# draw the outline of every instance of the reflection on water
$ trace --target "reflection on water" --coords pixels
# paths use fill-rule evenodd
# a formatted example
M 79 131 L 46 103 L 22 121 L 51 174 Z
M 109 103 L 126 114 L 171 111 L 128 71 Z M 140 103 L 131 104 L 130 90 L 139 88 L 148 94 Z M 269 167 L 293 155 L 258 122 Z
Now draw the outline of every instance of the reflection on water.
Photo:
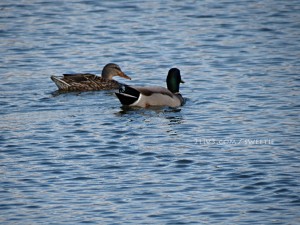
M 63 2 L 36 0 L 29 3 L 1 1 L 0 40 L 0 105 L 1 193 L 0 222 L 4 224 L 76 224 L 80 223 L 103 224 L 123 223 L 170 224 L 272 224 L 296 224 L 299 220 L 299 118 L 299 81 L 300 61 L 299 2 L 293 0 L 279 3 L 273 0 L 264 2 L 250 1 L 231 2 L 203 1 L 135 1 L 126 2 L 112 1 L 75 1 Z M 133 80 L 125 82 L 131 85 L 154 85 L 165 86 L 165 78 L 169 69 L 175 67 L 180 68 L 185 84 L 181 86 L 181 92 L 187 100 L 185 105 L 175 109 L 166 107 L 145 109 L 122 107 L 112 91 L 59 93 L 49 76 L 75 72 L 100 73 L 102 66 L 110 62 L 118 63 Z
M 173 125 L 180 124 L 182 123 L 184 119 L 180 113 L 182 109 L 180 108 L 160 107 L 151 107 L 143 108 L 135 107 L 121 106 L 120 108 L 121 110 L 117 113 L 115 113 L 115 115 L 120 116 L 140 117 L 144 118 L 145 122 L 149 121 L 150 118 L 152 123 L 155 120 L 157 120 L 159 124 L 163 120 L 161 119 L 165 119 L 167 120 L 169 125 Z
M 180 114 L 179 116 L 166 116 L 166 119 L 170 120 L 169 121 L 169 125 L 177 124 L 181 124 L 183 122 L 183 118 Z

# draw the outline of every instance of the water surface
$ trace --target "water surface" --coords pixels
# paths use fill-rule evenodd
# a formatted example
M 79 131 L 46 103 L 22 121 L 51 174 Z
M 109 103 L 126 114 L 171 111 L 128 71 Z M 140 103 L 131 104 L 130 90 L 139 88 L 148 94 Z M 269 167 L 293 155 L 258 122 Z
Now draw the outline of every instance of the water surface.
M 299 110 L 300 64 L 300 5 L 298 1 L 279 2 L 275 0 L 265 1 L 172 1 L 164 2 L 156 0 L 150 2 L 132 1 L 53 1 L 34 0 L 17 2 L 5 1 L 0 2 L 0 90 L 0 122 L 1 132 L 0 139 L 1 159 L 0 220 L 2 224 L 196 224 L 299 224 L 300 220 Z M 180 90 L 188 102 L 181 108 L 126 109 L 122 107 L 111 91 L 61 94 L 57 95 L 55 86 L 50 79 L 50 75 L 74 72 L 87 72 L 100 74 L 102 67 L 109 62 L 116 62 L 134 80 L 122 82 L 138 85 L 165 85 L 165 78 L 170 67 L 179 67 L 185 81 Z

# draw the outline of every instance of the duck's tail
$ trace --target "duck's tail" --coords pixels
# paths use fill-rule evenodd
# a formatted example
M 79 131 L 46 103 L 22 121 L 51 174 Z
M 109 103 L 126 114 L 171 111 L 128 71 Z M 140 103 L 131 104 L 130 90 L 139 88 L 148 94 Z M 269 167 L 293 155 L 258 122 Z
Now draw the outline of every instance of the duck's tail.
M 139 96 L 140 96 L 140 92 L 133 88 L 127 85 L 123 85 L 119 90 L 119 93 L 115 93 L 122 105 L 127 105 L 127 106 L 131 105 L 138 100 Z
M 60 90 L 67 90 L 70 85 L 58 77 L 54 76 L 51 76 L 51 80 L 55 83 Z

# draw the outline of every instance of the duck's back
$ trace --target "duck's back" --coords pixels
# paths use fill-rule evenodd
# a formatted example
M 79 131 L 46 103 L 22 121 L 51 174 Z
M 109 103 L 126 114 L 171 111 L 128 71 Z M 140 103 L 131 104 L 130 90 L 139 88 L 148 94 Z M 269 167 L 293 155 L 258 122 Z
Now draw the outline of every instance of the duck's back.
M 113 80 L 108 80 L 93 74 L 87 74 L 64 74 L 63 77 L 58 77 L 52 76 L 51 78 L 57 86 L 58 86 L 59 90 L 66 91 L 89 91 L 106 90 L 117 89 L 121 86 L 120 85 L 117 81 Z

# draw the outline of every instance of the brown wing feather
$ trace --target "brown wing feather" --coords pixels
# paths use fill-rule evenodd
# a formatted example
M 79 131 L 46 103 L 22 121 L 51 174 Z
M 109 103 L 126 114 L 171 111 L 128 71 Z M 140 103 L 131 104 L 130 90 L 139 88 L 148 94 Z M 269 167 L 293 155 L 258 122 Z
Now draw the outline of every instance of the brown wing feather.
M 99 77 L 93 74 L 63 74 L 63 76 L 62 80 L 68 83 L 75 82 L 81 82 L 89 80 L 94 80 L 98 78 L 99 78 Z
M 108 80 L 93 74 L 64 74 L 64 76 L 62 77 L 51 77 L 52 80 L 56 83 L 60 90 L 67 91 L 87 91 L 106 90 L 117 89 L 121 86 L 120 85 L 117 81 L 113 80 Z M 65 83 L 67 85 L 61 85 Z M 63 81 L 64 82 L 59 82 L 59 81 Z

